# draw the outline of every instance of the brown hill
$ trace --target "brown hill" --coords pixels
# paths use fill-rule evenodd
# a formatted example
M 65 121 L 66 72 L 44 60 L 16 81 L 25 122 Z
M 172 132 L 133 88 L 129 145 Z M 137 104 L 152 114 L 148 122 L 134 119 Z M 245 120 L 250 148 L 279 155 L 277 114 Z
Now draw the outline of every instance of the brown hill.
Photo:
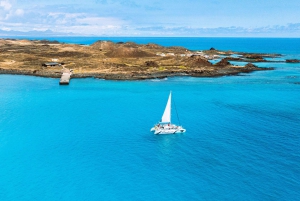
M 185 61 L 188 65 L 190 67 L 198 67 L 211 66 L 212 64 L 205 58 L 201 56 L 192 56 L 194 57 L 190 57 L 185 60 Z
M 124 42 L 114 43 L 110 41 L 98 41 L 93 44 L 90 46 L 94 49 L 97 49 L 101 51 L 104 51 L 106 56 L 108 57 L 115 58 L 119 58 L 124 57 L 122 58 L 137 57 L 150 57 L 157 56 L 153 53 L 146 52 L 146 51 L 141 49 L 140 46 L 133 42 L 129 42 L 123 43 Z
M 231 65 L 230 62 L 229 63 L 227 58 L 223 58 L 223 59 L 214 65 L 219 66 L 226 66 Z
M 121 46 L 121 47 L 114 48 L 106 53 L 105 54 L 106 56 L 111 57 L 117 58 L 124 57 L 122 58 L 135 57 L 151 57 L 155 56 L 155 54 L 146 52 L 137 48 Z
M 94 49 L 97 49 L 102 51 L 102 50 L 104 51 L 111 50 L 117 47 L 119 45 L 110 41 L 98 41 L 94 43 L 90 46 Z

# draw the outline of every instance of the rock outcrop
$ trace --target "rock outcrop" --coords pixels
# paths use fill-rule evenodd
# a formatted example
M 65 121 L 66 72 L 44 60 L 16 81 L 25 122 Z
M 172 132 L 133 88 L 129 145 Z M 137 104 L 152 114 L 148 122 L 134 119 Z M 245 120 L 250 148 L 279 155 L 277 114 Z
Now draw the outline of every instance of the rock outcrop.
M 222 60 L 215 64 L 215 66 L 219 66 L 222 67 L 226 66 L 231 65 L 227 58 L 223 58 Z
M 198 67 L 211 66 L 212 64 L 205 58 L 201 56 L 192 56 L 185 60 L 187 64 L 187 66 L 192 67 Z
M 300 60 L 296 59 L 288 59 L 287 58 L 286 63 L 300 63 Z

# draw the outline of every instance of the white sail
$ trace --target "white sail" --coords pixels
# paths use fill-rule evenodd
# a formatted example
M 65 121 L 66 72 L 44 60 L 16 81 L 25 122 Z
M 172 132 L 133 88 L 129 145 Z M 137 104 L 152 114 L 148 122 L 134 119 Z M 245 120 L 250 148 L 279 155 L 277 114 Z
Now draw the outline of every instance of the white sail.
M 170 123 L 171 121 L 171 91 L 170 93 L 167 104 L 166 106 L 162 117 L 161 122 L 166 123 Z

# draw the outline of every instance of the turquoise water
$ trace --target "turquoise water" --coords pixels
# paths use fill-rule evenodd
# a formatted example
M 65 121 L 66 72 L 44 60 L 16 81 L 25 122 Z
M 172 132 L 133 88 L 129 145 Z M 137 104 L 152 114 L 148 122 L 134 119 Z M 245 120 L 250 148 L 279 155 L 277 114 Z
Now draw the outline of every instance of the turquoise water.
M 115 42 L 135 42 L 139 44 L 143 44 L 154 43 L 159 44 L 165 46 L 182 46 L 192 50 L 207 50 L 213 47 L 219 50 L 229 50 L 250 52 L 263 53 L 270 53 L 293 54 L 297 54 L 300 58 L 300 38 L 208 38 L 175 37 L 138 37 L 134 38 L 130 37 L 51 37 L 47 40 L 56 40 L 61 42 L 77 44 L 85 44 L 89 45 L 99 40 L 109 40 Z M 43 37 L 17 37 L 15 38 L 34 39 L 46 39 Z
M 300 64 L 270 63 L 259 63 L 258 66 L 272 66 L 277 70 L 217 78 L 195 78 L 179 77 L 160 80 L 132 81 L 109 81 L 91 78 L 83 79 L 72 79 L 69 86 L 58 86 L 59 79 L 9 75 L 0 75 L 0 200 L 180 200 L 298 200 L 300 196 L 300 112 Z M 181 123 L 187 130 L 186 134 L 170 135 L 154 135 L 148 130 L 160 119 L 171 89 Z M 300 52 L 294 46 L 273 50 L 287 56 L 296 55 Z M 220 46 L 226 47 L 227 39 L 216 39 Z M 174 123 L 179 122 L 174 114 Z

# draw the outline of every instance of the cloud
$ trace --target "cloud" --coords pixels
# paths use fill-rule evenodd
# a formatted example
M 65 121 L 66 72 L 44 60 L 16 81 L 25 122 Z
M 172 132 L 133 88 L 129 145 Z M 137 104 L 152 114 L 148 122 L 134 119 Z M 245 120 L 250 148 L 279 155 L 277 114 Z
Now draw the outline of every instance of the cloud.
M 0 1 L 0 7 L 2 7 L 5 11 L 9 11 L 10 10 L 12 6 L 10 2 L 8 1 Z
M 24 10 L 19 8 L 15 8 L 13 4 L 9 1 L 5 0 L 7 1 L 0 1 L 0 20 L 5 21 L 13 20 L 11 21 L 13 21 L 15 17 L 18 17 L 23 16 L 24 12 Z M 1 10 L 2 7 L 2 12 Z
M 300 33 L 300 23 L 296 23 L 290 24 L 284 26 L 280 25 L 260 27 L 251 28 L 243 27 L 238 27 L 234 26 L 226 27 L 204 28 L 200 27 L 189 27 L 183 26 L 173 27 L 155 26 L 139 27 L 135 29 L 140 32 L 140 34 L 144 35 L 163 36 L 213 36 L 218 36 L 216 37 L 225 36 L 244 36 L 259 37 L 264 36 L 268 37 L 279 36 L 284 36 L 299 37 Z
M 3 27 L 2 30 L 7 31 L 11 31 L 11 29 L 6 27 Z
M 4 26 L 6 31 L 22 31 L 22 35 L 26 35 L 26 32 L 30 34 L 41 32 L 41 35 L 57 34 L 58 35 L 68 35 L 72 33 L 75 35 L 90 36 L 92 35 L 101 36 L 105 35 L 110 36 L 184 36 L 207 37 L 299 37 L 300 33 L 300 23 L 289 24 L 284 26 L 280 25 L 260 27 L 251 28 L 243 27 L 237 27 L 233 26 L 229 27 L 204 28 L 198 27 L 187 27 L 183 26 L 177 27 L 152 26 L 142 27 L 137 27 L 133 25 L 129 25 L 122 21 L 114 18 L 93 17 L 85 16 L 84 18 L 82 14 L 76 14 L 72 15 L 66 15 L 66 18 L 70 18 L 72 16 L 76 16 L 73 24 L 66 23 L 56 24 L 46 24 L 42 23 L 38 24 L 26 24 L 25 27 L 23 23 L 0 23 L 3 28 Z M 65 18 L 65 21 L 70 20 Z M 56 14 L 50 16 L 57 16 Z
M 18 32 L 13 32 L 19 35 L 19 34 L 26 35 L 26 33 L 32 34 L 32 31 L 38 31 L 42 33 L 40 34 L 45 34 L 44 31 L 49 30 L 54 33 L 58 33 L 58 35 L 62 35 L 64 33 L 68 36 L 70 32 L 74 32 L 78 35 L 104 35 L 102 34 L 120 35 L 123 27 L 126 23 L 125 21 L 117 18 L 111 17 L 100 17 L 93 14 L 81 13 L 74 13 L 52 12 L 47 13 L 43 12 L 25 12 L 21 9 L 15 11 L 10 13 L 18 16 L 23 15 L 22 18 L 15 16 L 16 17 L 10 16 L 9 21 L 8 19 L 0 21 L 0 27 L 6 27 L 11 29 L 11 31 L 20 31 Z M 46 34 L 49 35 L 48 31 Z
M 54 0 L 46 3 L 41 0 L 0 0 L 0 27 L 5 27 L 6 30 L 18 31 L 24 33 L 32 31 L 43 31 L 50 30 L 54 33 L 63 33 L 67 34 L 73 32 L 79 35 L 92 35 L 131 36 L 245 36 L 249 37 L 256 36 L 287 36 L 300 37 L 300 23 L 296 23 L 286 24 L 286 22 L 276 22 L 281 25 L 268 26 L 257 24 L 257 20 L 250 18 L 244 17 L 252 20 L 254 25 L 251 26 L 248 21 L 240 20 L 235 21 L 230 18 L 230 14 L 222 15 L 222 19 L 215 17 L 217 10 L 207 9 L 206 4 L 198 3 L 193 4 L 194 0 L 181 1 L 177 0 L 171 3 L 167 1 L 161 2 L 157 0 L 152 1 L 122 0 L 101 0 L 87 1 L 84 5 L 78 0 L 68 0 L 64 1 Z M 216 0 L 219 4 L 222 1 Z M 213 8 L 211 4 L 207 3 L 209 5 Z
M 24 14 L 24 10 L 22 9 L 17 9 L 15 12 L 16 15 L 18 16 L 22 16 Z
M 76 21 L 78 24 L 85 25 L 102 26 L 119 26 L 123 24 L 123 21 L 115 18 L 107 17 L 83 17 L 85 18 L 80 18 L 76 19 Z

